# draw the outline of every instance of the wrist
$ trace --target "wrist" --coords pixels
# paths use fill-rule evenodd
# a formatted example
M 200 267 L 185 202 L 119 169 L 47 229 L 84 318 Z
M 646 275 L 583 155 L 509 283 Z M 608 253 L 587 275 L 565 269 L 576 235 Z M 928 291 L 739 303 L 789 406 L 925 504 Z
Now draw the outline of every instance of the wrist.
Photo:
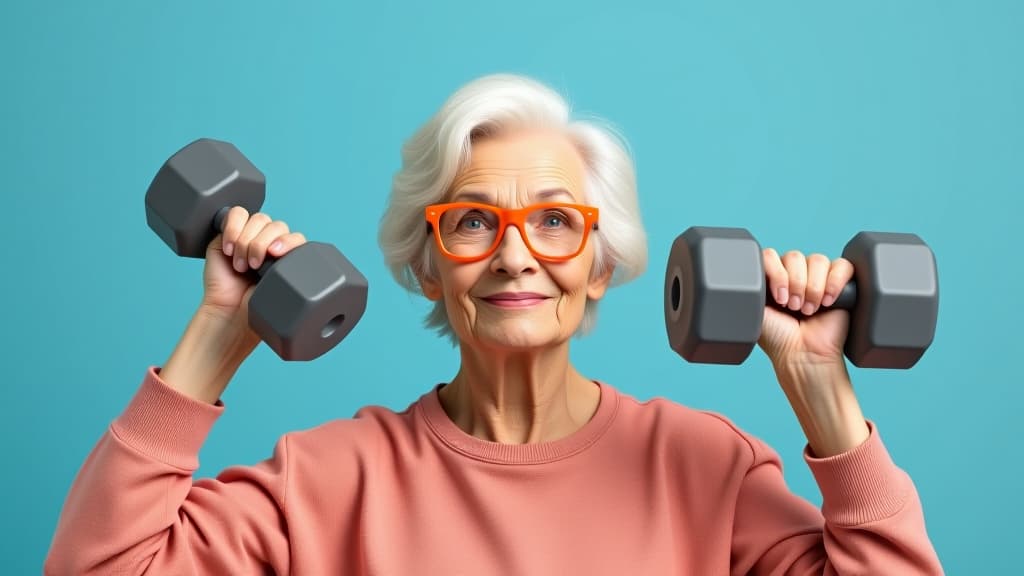
M 868 438 L 869 430 L 851 382 L 844 362 L 815 363 L 810 362 L 775 366 L 780 384 L 808 440 L 811 450 L 815 456 L 823 458 L 846 452 L 860 445 Z
M 849 383 L 850 379 L 846 365 L 843 360 L 827 360 L 821 361 L 810 359 L 781 359 L 772 362 L 772 366 L 779 383 L 787 393 L 811 394 L 824 388 L 828 388 Z
M 201 306 L 193 316 L 171 355 L 161 369 L 160 378 L 171 387 L 195 399 L 214 404 L 220 397 L 233 375 L 259 342 L 258 337 L 236 316 Z

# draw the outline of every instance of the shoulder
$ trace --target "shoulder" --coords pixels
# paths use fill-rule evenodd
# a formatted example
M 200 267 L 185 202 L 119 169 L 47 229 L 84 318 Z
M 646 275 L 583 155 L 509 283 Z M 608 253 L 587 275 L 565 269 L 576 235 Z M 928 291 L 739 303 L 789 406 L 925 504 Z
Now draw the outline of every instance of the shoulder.
M 395 409 L 380 405 L 366 405 L 358 409 L 354 416 L 333 419 L 310 428 L 290 432 L 284 436 L 290 461 L 307 461 L 314 466 L 329 462 L 342 462 L 365 465 L 368 459 L 379 455 L 386 445 L 406 441 L 414 434 L 415 422 L 414 413 L 421 399 L 417 399 L 403 409 Z
M 730 467 L 750 468 L 758 460 L 773 457 L 774 453 L 764 442 L 738 425 L 728 417 L 716 411 L 691 407 L 665 397 L 654 397 L 644 401 L 617 390 L 619 398 L 621 429 L 646 442 L 653 442 L 672 454 L 707 463 L 716 463 Z

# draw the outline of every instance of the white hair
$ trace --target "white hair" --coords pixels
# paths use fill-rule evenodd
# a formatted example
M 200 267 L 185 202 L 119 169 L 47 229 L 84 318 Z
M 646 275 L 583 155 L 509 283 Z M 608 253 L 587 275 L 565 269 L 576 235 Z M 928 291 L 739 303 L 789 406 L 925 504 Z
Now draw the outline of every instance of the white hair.
M 625 140 L 607 123 L 595 118 L 588 121 L 571 119 L 568 103 L 551 88 L 531 78 L 508 74 L 494 74 L 473 80 L 456 91 L 426 123 L 406 141 L 401 151 L 402 166 L 394 176 L 390 196 L 380 224 L 379 240 L 387 266 L 399 284 L 413 293 L 423 293 L 416 276 L 436 278 L 437 270 L 433 259 L 432 242 L 424 217 L 425 207 L 443 200 L 456 176 L 469 162 L 473 139 L 527 124 L 560 130 L 575 144 L 585 164 L 584 201 L 598 208 L 600 215 L 599 227 L 589 236 L 595 247 L 595 262 L 591 275 L 596 276 L 613 267 L 611 286 L 631 281 L 645 270 L 647 262 L 647 242 L 639 211 L 634 166 Z M 456 343 L 443 298 L 437 301 L 424 323 Z M 587 334 L 596 322 L 597 301 L 588 299 L 577 335 Z

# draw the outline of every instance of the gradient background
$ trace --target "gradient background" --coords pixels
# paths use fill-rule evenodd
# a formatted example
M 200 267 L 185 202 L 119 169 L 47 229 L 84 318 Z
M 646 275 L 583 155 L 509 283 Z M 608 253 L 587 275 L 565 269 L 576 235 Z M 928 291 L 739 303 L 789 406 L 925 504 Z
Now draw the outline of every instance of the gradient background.
M 252 2 L 178 2 L 7 2 L 0 8 L 2 213 L 4 352 L 2 361 L 5 517 L 0 554 L 4 574 L 39 573 L 67 489 L 94 443 L 134 393 L 147 365 L 164 362 L 201 297 L 201 261 L 177 259 L 145 225 L 142 195 L 158 167 L 178 148 L 201 135 L 231 140 L 268 175 L 267 211 L 312 238 L 337 244 L 370 279 L 370 304 L 360 325 L 343 344 L 314 363 L 284 363 L 261 345 L 224 396 L 228 409 L 203 450 L 201 475 L 268 456 L 278 436 L 376 403 L 400 409 L 457 369 L 457 356 L 447 343 L 420 327 L 426 301 L 403 293 L 387 275 L 376 241 L 376 228 L 403 141 L 461 84 L 482 74 L 506 70 L 535 76 L 568 95 L 576 110 L 608 118 L 624 132 L 635 152 L 642 208 L 650 239 L 650 269 L 639 281 L 609 292 L 595 334 L 574 344 L 573 357 L 581 370 L 642 399 L 658 395 L 725 414 L 781 452 L 792 489 L 820 504 L 817 488 L 799 456 L 805 439 L 761 352 L 741 367 L 689 365 L 668 348 L 662 317 L 663 267 L 673 238 L 690 224 L 748 226 L 764 245 L 835 255 L 858 229 L 915 231 L 930 243 L 938 257 L 941 283 L 940 322 L 933 347 L 911 372 L 852 370 L 864 411 L 876 421 L 894 458 L 917 482 L 934 544 L 950 574 L 993 574 L 1011 571 L 1022 511 L 1020 487 L 1020 268 L 1018 237 L 1024 179 L 1024 10 L 1018 1 L 923 2 L 717 1 L 605 3 L 577 2 L 307 2 L 258 7 Z

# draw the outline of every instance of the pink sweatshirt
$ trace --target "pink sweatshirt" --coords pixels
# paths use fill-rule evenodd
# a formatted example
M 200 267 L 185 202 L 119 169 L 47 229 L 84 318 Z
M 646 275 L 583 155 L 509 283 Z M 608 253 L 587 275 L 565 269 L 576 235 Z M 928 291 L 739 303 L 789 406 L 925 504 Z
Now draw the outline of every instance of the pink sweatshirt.
M 821 460 L 803 454 L 824 496 L 822 511 L 786 489 L 778 454 L 722 417 L 661 399 L 640 402 L 602 382 L 600 406 L 593 418 L 572 436 L 543 444 L 505 445 L 476 439 L 453 425 L 439 403 L 436 386 L 402 412 L 367 406 L 355 416 L 282 436 L 270 458 L 254 466 L 230 467 L 214 478 L 194 479 L 198 451 L 225 406 L 194 401 L 167 386 L 151 366 L 136 395 L 87 458 L 68 495 L 45 566 L 45 574 L 388 575 L 595 575 L 856 574 L 891 575 L 942 574 L 942 569 L 926 533 L 921 504 L 911 479 L 892 462 L 873 424 L 867 442 L 845 454 Z

